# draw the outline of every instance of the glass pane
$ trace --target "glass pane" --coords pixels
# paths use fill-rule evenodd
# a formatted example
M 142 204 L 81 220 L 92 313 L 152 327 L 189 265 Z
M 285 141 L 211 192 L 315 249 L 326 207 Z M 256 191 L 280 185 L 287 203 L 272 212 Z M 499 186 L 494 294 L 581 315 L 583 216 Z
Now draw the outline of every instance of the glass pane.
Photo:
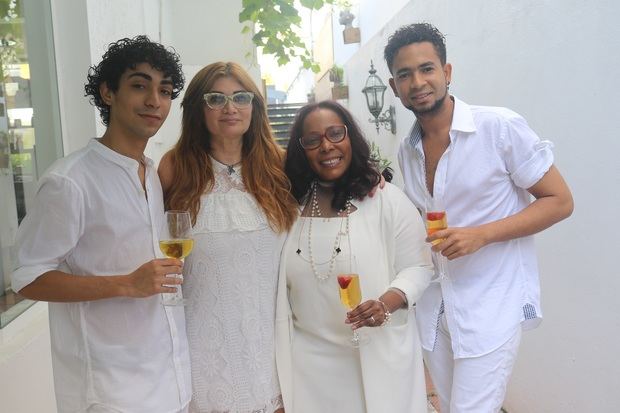
M 0 329 L 33 302 L 12 293 L 10 289 L 10 276 L 15 261 L 14 240 L 18 225 L 22 221 L 35 194 L 39 175 L 48 164 L 43 165 L 37 158 L 37 141 L 56 141 L 58 145 L 38 145 L 47 149 L 43 159 L 56 158 L 61 154 L 53 148 L 59 147 L 58 119 L 56 85 L 49 85 L 54 77 L 53 64 L 47 56 L 52 56 L 51 33 L 46 34 L 41 28 L 50 27 L 49 2 L 28 2 L 27 7 L 23 0 L 0 0 L 0 230 Z M 50 122 L 50 113 L 56 117 L 54 122 Z M 56 102 L 50 101 L 53 95 Z M 42 24 L 47 17 L 48 23 Z M 46 73 L 42 77 L 37 73 Z

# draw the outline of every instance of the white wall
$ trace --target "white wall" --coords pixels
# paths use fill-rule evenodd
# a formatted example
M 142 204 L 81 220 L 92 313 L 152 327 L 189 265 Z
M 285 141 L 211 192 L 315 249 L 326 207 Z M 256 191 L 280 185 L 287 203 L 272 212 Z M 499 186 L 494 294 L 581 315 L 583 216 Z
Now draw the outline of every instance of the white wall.
M 243 65 L 260 87 L 260 70 L 256 62 L 255 49 L 251 40 L 251 34 L 241 34 L 241 25 L 238 21 L 238 15 L 241 10 L 241 0 L 222 1 L 214 0 L 138 0 L 129 2 L 125 0 L 89 0 L 77 3 L 72 0 L 51 0 L 54 19 L 55 45 L 60 89 L 61 115 L 65 153 L 69 153 L 84 146 L 91 137 L 103 135 L 105 129 L 96 111 L 83 96 L 87 70 L 90 65 L 97 64 L 110 43 L 122 38 L 145 34 L 153 40 L 173 48 L 179 53 L 187 83 L 199 69 L 215 61 L 234 61 Z M 173 103 L 169 117 L 161 129 L 151 140 L 145 153 L 156 161 L 177 141 L 180 131 L 181 116 L 180 103 L 183 93 Z
M 87 70 L 91 64 L 87 8 L 87 4 L 81 1 L 77 2 L 70 0 L 52 0 L 51 5 L 54 39 L 54 45 L 57 75 L 63 149 L 66 155 L 84 146 L 88 140 L 96 135 L 96 128 L 97 120 L 94 109 L 83 96 Z
M 617 411 L 620 404 L 620 359 L 616 356 L 620 343 L 620 274 L 614 261 L 617 248 L 618 221 L 615 217 L 620 209 L 620 144 L 615 127 L 620 89 L 616 80 L 620 70 L 620 28 L 616 22 L 620 12 L 620 3 L 613 0 L 585 1 L 581 0 L 467 1 L 436 0 L 432 2 L 412 1 L 345 66 L 349 79 L 351 109 L 363 119 L 368 115 L 360 90 L 369 58 L 373 57 L 383 80 L 387 83 L 387 69 L 380 59 L 388 36 L 401 25 L 428 20 L 447 35 L 448 59 L 453 65 L 452 93 L 469 103 L 507 106 L 522 114 L 539 134 L 555 143 L 556 164 L 572 189 L 575 200 L 575 211 L 572 217 L 537 236 L 542 287 L 543 323 L 538 329 L 524 334 L 520 354 L 509 388 L 505 405 L 510 413 L 572 413 Z M 415 118 L 397 103 L 398 135 L 400 140 Z M 397 139 L 384 133 L 379 137 L 383 146 L 391 148 Z
M 238 16 L 241 10 L 241 0 L 222 1 L 218 0 L 160 0 L 162 4 L 161 41 L 165 45 L 174 47 L 181 57 L 187 85 L 195 74 L 206 65 L 218 61 L 233 61 L 243 66 L 252 77 L 258 88 L 262 91 L 262 82 L 259 67 L 256 60 L 256 50 L 251 40 L 251 34 L 242 34 Z M 167 120 L 159 131 L 150 141 L 145 152 L 157 162 L 165 152 L 172 147 L 179 137 L 181 125 L 181 108 L 180 108 L 183 92 L 173 103 Z
M 382 156 L 391 159 L 395 175 L 392 182 L 397 185 L 402 186 L 402 180 L 396 160 L 396 156 L 401 138 L 411 126 L 413 116 L 409 111 L 405 110 L 389 89 L 388 80 L 390 76 L 382 56 L 385 39 L 381 36 L 375 36 L 366 43 L 344 66 L 346 81 L 349 87 L 349 98 L 346 102 L 347 106 L 358 122 L 367 139 L 374 142 L 379 146 Z M 368 121 L 373 118 L 368 109 L 366 101 L 362 91 L 369 76 L 370 64 L 372 59 L 377 74 L 387 87 L 385 94 L 383 113 L 392 104 L 396 110 L 397 130 L 395 135 L 381 125 L 378 133 L 374 123 Z

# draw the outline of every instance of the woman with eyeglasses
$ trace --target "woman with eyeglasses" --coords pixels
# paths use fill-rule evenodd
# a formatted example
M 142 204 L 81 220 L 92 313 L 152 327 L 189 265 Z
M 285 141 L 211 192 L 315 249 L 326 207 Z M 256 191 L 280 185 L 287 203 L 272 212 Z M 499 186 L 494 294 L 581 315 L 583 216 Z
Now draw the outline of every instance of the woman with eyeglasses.
M 192 369 L 193 397 L 189 408 L 193 412 L 281 412 L 282 402 L 276 374 L 274 350 L 274 320 L 278 267 L 284 235 L 296 218 L 296 203 L 290 194 L 290 186 L 283 170 L 283 152 L 274 141 L 268 121 L 265 103 L 258 89 L 245 70 L 235 63 L 218 62 L 207 66 L 198 72 L 189 84 L 182 102 L 182 131 L 178 144 L 162 158 L 159 168 L 167 209 L 188 210 L 192 215 L 194 247 L 184 266 L 183 293 L 186 299 L 186 317 Z
M 296 116 L 287 151 L 285 170 L 292 184 L 292 193 L 300 205 L 301 215 L 290 231 L 282 253 L 276 315 L 276 354 L 279 378 L 286 411 L 298 413 L 323 412 L 356 413 L 427 412 L 422 356 L 412 307 L 430 282 L 432 265 L 424 227 L 419 213 L 403 193 L 390 183 L 371 198 L 366 196 L 381 180 L 368 145 L 350 113 L 336 102 L 325 101 L 304 106 Z M 351 341 L 352 329 L 366 337 Z

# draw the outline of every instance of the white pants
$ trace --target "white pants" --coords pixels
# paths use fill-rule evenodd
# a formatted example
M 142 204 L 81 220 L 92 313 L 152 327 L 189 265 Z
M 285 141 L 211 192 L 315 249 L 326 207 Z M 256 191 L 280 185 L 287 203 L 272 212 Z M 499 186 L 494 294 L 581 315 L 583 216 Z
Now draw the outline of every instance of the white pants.
M 424 358 L 439 399 L 441 413 L 495 413 L 500 411 L 505 396 L 507 383 L 516 359 L 521 337 L 521 326 L 517 326 L 515 333 L 508 341 L 499 348 L 488 354 L 477 357 L 455 359 L 452 351 L 450 334 L 448 330 L 444 313 L 440 321 L 434 351 L 424 351 Z

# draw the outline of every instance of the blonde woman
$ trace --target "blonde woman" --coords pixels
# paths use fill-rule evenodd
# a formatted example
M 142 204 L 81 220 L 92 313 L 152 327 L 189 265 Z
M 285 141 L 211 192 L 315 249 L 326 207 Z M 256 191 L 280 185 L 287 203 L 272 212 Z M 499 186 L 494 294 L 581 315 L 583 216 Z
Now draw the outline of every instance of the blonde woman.
M 185 262 L 183 291 L 188 303 L 186 308 L 187 328 L 191 356 L 193 396 L 189 411 L 202 412 L 222 411 L 239 412 L 282 412 L 282 400 L 275 369 L 274 342 L 274 320 L 278 265 L 285 233 L 296 219 L 296 203 L 290 194 L 290 187 L 283 169 L 283 152 L 274 141 L 268 122 L 265 103 L 258 89 L 245 70 L 235 63 L 218 62 L 207 66 L 197 73 L 190 83 L 183 99 L 182 133 L 176 146 L 163 157 L 159 168 L 167 209 L 187 209 L 193 218 L 194 250 Z

